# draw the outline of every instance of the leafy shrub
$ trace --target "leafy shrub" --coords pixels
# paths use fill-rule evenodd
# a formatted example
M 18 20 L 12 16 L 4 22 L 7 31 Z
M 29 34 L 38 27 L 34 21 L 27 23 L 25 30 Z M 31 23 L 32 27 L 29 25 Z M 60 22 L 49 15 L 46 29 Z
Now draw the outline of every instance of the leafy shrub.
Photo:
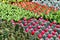
M 29 11 L 28 9 L 28 11 L 23 9 L 24 8 L 20 8 L 16 6 L 8 4 L 2 3 L 0 3 L 0 17 L 4 20 L 5 20 L 9 21 L 13 19 L 13 20 L 17 21 L 25 17 L 28 19 L 32 17 L 34 17 L 38 18 L 39 16 L 36 15 L 38 14 L 34 14 L 34 13 Z
M 19 2 L 28 1 L 30 0 L 0 0 L 0 2 L 6 3 L 13 2 Z
M 33 40 L 37 39 L 36 40 L 39 38 L 36 38 L 31 35 L 29 34 L 31 33 L 28 33 L 24 32 L 24 31 L 23 27 L 17 25 L 15 26 L 12 25 L 11 22 L 3 21 L 0 25 L 0 40 L 30 40 L 35 39 Z M 32 39 L 32 37 L 33 37 L 33 38 Z
M 53 21 L 57 21 L 55 22 L 60 23 L 60 10 L 59 10 L 56 12 L 51 11 L 50 13 L 46 15 L 43 13 L 40 15 L 42 16 L 46 19 L 48 19 L 52 22 Z

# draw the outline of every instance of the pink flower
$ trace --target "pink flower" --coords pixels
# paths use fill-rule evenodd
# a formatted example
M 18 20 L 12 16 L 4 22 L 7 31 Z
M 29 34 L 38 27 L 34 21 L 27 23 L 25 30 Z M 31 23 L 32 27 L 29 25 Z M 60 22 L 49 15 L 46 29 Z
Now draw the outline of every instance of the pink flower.
M 48 34 L 48 38 L 51 38 L 53 36 L 50 34 Z
M 28 27 L 25 31 L 26 32 L 30 31 L 29 30 Z
M 41 33 L 42 35 L 45 34 L 45 31 L 42 31 Z
M 32 27 L 32 25 L 28 26 L 29 29 L 33 28 Z
M 42 26 L 37 26 L 38 29 L 42 28 L 40 27 Z
M 38 38 L 42 38 L 42 35 L 40 34 L 38 34 Z

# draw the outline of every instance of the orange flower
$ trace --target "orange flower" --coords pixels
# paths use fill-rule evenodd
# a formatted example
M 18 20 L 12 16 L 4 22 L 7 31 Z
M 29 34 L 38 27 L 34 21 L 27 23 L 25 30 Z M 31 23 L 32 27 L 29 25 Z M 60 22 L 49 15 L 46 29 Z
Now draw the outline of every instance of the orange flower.
M 54 11 L 55 12 L 59 9 L 57 8 L 55 8 Z
M 38 12 L 38 15 L 42 14 L 40 13 L 42 12 Z
M 50 10 L 48 9 L 46 12 L 46 14 L 49 14 Z

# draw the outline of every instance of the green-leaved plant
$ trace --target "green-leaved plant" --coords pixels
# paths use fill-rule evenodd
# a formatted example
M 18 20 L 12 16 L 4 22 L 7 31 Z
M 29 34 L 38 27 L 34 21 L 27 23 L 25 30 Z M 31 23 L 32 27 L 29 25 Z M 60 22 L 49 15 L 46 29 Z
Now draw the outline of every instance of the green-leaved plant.
M 4 20 L 5 20 L 9 21 L 13 19 L 13 20 L 17 21 L 25 17 L 25 18 L 30 19 L 28 18 L 34 17 L 38 18 L 39 16 L 38 15 L 33 13 L 34 12 L 30 12 L 28 9 L 28 11 L 20 7 L 20 8 L 16 6 L 8 4 L 2 3 L 0 3 L 0 17 Z
M 54 12 L 52 11 L 48 14 L 47 15 L 43 13 L 44 14 L 40 15 L 46 19 L 48 19 L 52 22 L 53 21 L 57 21 L 55 22 L 60 23 L 60 10 L 56 11 L 58 12 Z

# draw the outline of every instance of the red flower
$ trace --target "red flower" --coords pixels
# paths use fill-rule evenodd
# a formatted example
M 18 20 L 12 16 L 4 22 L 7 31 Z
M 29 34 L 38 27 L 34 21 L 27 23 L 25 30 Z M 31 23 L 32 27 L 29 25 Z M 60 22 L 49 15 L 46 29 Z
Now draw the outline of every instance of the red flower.
M 24 23 L 24 26 L 28 25 L 26 24 L 28 23 Z
M 56 24 L 55 20 L 54 22 L 51 23 Z
M 55 35 L 57 33 L 53 31 L 52 34 Z
M 51 38 L 53 36 L 50 34 L 48 34 L 48 38 Z
M 43 31 L 47 32 L 48 30 L 48 28 L 47 28 Z
M 60 28 L 60 25 L 56 25 L 56 28 Z
M 34 27 L 35 23 L 34 21 L 32 25 L 33 25 Z
M 55 29 L 52 31 L 57 32 L 57 30 Z
M 43 22 L 41 25 L 42 26 L 44 26 Z
M 34 31 L 37 31 L 37 28 L 34 28 Z
M 35 33 L 34 29 L 31 33 L 33 36 Z
M 29 23 L 32 21 L 28 20 L 28 24 Z
M 52 24 L 54 23 L 50 23 L 50 26 L 54 25 Z
M 59 40 L 60 38 L 60 33 L 58 36 Z
M 30 21 L 34 20 L 32 19 L 31 17 Z

